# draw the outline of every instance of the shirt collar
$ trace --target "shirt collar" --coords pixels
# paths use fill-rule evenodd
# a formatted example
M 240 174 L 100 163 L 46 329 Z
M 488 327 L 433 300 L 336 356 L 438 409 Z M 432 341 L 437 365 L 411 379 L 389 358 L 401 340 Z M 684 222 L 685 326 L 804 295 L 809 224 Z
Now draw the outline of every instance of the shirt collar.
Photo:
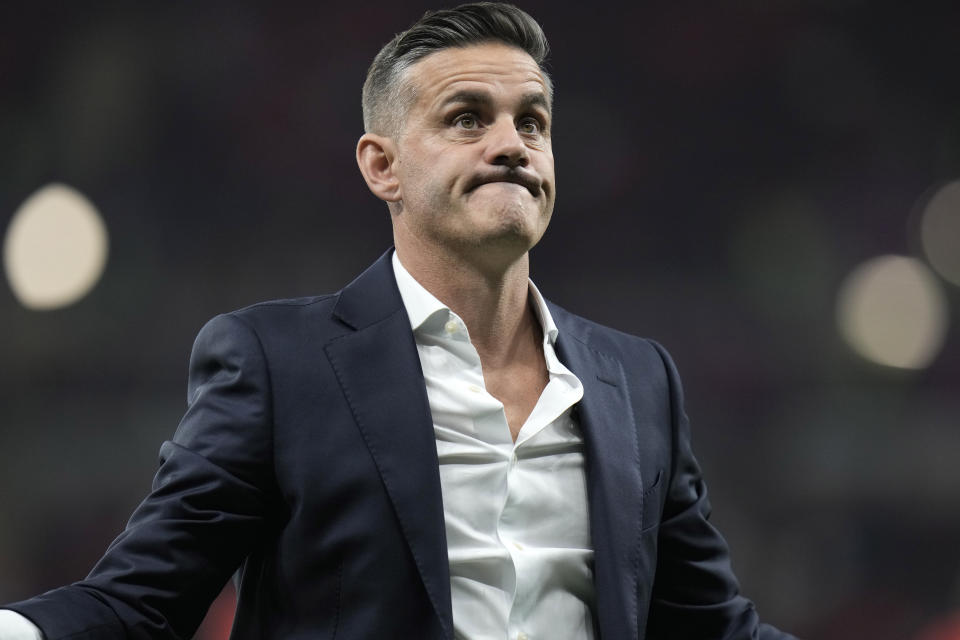
M 412 330 L 417 333 L 429 319 L 439 313 L 449 316 L 452 311 L 419 283 L 405 268 L 394 251 L 392 257 L 392 263 L 395 277 L 402 300 L 410 321 Z M 551 345 L 555 344 L 558 333 L 558 329 L 555 324 L 545 301 L 537 288 L 532 281 L 528 280 L 530 296 L 534 304 L 535 313 L 543 331 L 545 340 Z

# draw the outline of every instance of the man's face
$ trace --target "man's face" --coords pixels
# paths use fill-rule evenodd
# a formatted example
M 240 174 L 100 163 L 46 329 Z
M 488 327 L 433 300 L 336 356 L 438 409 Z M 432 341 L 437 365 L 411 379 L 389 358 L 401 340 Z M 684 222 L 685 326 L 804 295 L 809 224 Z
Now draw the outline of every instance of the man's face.
M 394 166 L 400 185 L 401 206 L 394 208 L 394 223 L 398 246 L 407 237 L 422 249 L 440 248 L 460 255 L 480 250 L 485 259 L 509 258 L 525 253 L 542 237 L 551 216 L 555 197 L 554 168 L 550 134 L 551 112 L 546 82 L 537 64 L 522 50 L 500 44 L 485 44 L 435 51 L 411 67 L 406 78 L 417 92 L 397 140 L 397 154 Z

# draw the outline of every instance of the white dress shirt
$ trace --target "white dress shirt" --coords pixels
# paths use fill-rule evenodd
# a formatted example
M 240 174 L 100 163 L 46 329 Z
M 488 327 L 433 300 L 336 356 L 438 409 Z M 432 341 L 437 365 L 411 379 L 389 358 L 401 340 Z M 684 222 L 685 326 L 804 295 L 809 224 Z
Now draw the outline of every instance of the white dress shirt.
M 43 640 L 43 636 L 39 629 L 27 619 L 18 613 L 10 610 L 0 609 L 0 640 Z
M 436 438 L 450 570 L 455 638 L 473 640 L 593 639 L 594 592 L 583 439 L 570 410 L 583 396 L 583 384 L 558 360 L 553 346 L 559 333 L 537 288 L 530 282 L 530 291 L 544 335 L 543 349 L 550 380 L 513 442 L 503 404 L 486 391 L 479 357 L 462 319 L 426 290 L 405 270 L 394 252 L 393 265 L 397 283 L 412 326 L 423 371 Z

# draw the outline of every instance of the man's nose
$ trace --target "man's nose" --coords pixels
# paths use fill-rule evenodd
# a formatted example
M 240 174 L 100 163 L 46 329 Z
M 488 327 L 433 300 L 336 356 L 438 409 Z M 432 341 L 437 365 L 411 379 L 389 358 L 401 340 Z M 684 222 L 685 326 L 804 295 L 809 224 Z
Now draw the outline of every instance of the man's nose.
M 512 118 L 504 118 L 499 120 L 492 126 L 487 135 L 488 141 L 485 156 L 486 161 L 491 164 L 512 167 L 526 167 L 529 163 L 529 151 L 523 139 L 517 129 Z

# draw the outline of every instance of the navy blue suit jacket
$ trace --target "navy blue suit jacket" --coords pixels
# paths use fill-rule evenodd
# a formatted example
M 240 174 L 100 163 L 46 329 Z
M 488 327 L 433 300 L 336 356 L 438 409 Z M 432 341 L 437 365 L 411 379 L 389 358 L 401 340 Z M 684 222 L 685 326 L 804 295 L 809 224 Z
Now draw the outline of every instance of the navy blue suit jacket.
M 189 638 L 225 582 L 238 571 L 239 592 L 233 639 L 452 639 L 453 631 L 443 510 L 432 422 L 414 338 L 396 286 L 388 253 L 337 295 L 265 303 L 214 318 L 200 331 L 191 357 L 188 409 L 172 441 L 163 443 L 153 489 L 86 580 L 8 607 L 35 621 L 49 639 Z M 706 490 L 693 455 L 677 372 L 666 353 L 657 344 L 606 328 L 550 306 L 559 331 L 558 355 L 586 388 L 578 410 L 585 441 L 592 541 L 595 548 L 596 624 L 604 640 L 635 638 L 698 640 L 791 637 L 758 623 L 752 603 L 739 595 L 724 541 L 710 523 Z

